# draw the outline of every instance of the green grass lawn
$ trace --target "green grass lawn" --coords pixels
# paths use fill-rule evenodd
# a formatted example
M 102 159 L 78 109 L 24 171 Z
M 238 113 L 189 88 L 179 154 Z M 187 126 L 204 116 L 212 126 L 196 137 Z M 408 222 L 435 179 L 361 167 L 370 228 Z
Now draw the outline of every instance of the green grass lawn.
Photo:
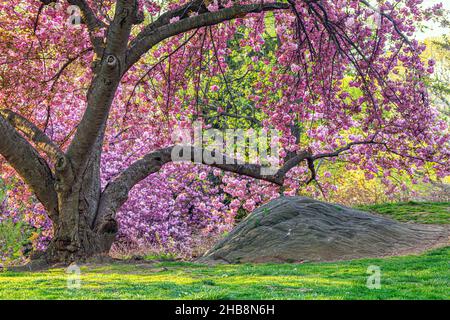
M 428 224 L 450 224 L 450 202 L 417 202 L 409 201 L 411 202 L 397 203 L 389 203 L 374 205 L 359 206 L 358 209 L 381 214 L 386 215 L 396 220 L 404 222 L 412 222 Z
M 53 269 L 45 272 L 29 273 L 0 272 L 0 299 L 450 299 L 450 273 L 449 269 L 450 253 L 450 246 L 415 256 L 397 257 L 382 259 L 367 259 L 333 263 L 277 264 L 245 265 L 221 265 L 213 267 L 197 264 L 168 262 L 152 264 L 144 266 L 118 263 L 105 266 L 82 266 L 81 271 L 81 289 L 67 289 L 67 276 L 64 269 Z M 372 265 L 380 267 L 381 273 L 381 289 L 370 289 L 366 286 L 368 275 L 367 268 Z

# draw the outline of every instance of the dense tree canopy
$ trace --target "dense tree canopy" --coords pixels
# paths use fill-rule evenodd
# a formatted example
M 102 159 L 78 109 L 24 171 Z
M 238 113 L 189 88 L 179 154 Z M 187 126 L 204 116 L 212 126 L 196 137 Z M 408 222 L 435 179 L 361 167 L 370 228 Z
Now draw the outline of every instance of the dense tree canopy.
M 440 12 L 440 6 L 425 9 L 419 0 L 391 1 L 339 0 L 236 1 L 232 0 L 152 1 L 121 0 L 115 1 L 2 1 L 0 5 L 0 152 L 4 160 L 1 171 L 4 179 L 20 176 L 39 201 L 30 216 L 46 211 L 54 227 L 48 260 L 72 260 L 108 249 L 117 232 L 128 230 L 143 241 L 167 241 L 192 237 L 191 227 L 209 231 L 228 227 L 242 204 L 247 211 L 282 192 L 293 194 L 318 178 L 317 165 L 319 161 L 340 159 L 346 162 L 347 169 L 364 169 L 368 178 L 382 170 L 388 185 L 390 173 L 398 169 L 413 171 L 427 166 L 440 176 L 448 176 L 449 138 L 447 124 L 429 102 L 425 79 L 433 72 L 434 62 L 420 59 L 425 46 L 413 39 L 417 24 Z M 193 121 L 202 121 L 205 128 L 264 128 L 280 130 L 282 166 L 275 175 L 261 175 L 258 164 L 201 166 L 185 163 L 171 163 L 172 132 L 177 128 L 192 128 Z M 18 209 L 27 196 L 26 192 L 14 192 Z M 116 212 L 121 222 L 118 230 Z

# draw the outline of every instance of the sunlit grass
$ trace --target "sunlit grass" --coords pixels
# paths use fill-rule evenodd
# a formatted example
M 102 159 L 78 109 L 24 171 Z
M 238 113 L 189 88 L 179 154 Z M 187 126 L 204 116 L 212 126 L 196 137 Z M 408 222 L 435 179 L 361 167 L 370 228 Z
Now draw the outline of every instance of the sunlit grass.
M 397 203 L 389 203 L 374 205 L 359 206 L 360 209 L 385 215 L 402 222 L 411 222 L 431 224 L 450 224 L 450 202 L 417 202 L 409 201 L 411 202 Z
M 449 299 L 450 273 L 449 269 L 450 247 L 430 251 L 421 255 L 380 259 L 367 259 L 344 262 L 328 263 L 237 265 L 227 265 L 209 266 L 189 263 L 171 262 L 137 265 L 117 263 L 105 266 L 81 266 L 81 289 L 67 289 L 67 274 L 63 268 L 33 273 L 18 273 L 8 272 L 0 273 L 0 299 L 445 299 Z M 367 269 L 371 264 L 381 267 L 381 289 L 369 289 L 366 285 L 368 276 Z

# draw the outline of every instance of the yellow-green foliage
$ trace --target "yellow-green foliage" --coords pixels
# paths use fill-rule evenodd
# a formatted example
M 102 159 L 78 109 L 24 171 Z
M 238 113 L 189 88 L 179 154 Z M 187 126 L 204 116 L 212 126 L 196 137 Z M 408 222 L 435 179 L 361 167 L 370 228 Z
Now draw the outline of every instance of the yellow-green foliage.
M 14 223 L 12 220 L 8 219 L 0 222 L 0 260 L 0 264 L 3 263 L 4 264 L 10 261 L 19 259 L 24 257 L 23 256 L 22 252 L 23 246 L 27 243 L 30 236 L 30 233 L 25 225 L 21 223 Z

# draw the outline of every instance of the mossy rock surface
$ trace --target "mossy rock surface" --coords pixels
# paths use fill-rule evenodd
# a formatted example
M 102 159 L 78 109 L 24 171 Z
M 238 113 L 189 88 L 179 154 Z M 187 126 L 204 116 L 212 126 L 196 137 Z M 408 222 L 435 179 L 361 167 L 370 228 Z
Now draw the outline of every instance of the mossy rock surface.
M 449 226 L 430 225 L 403 223 L 381 216 L 334 204 L 327 203 L 303 197 L 280 197 L 257 209 L 245 219 L 231 232 L 198 261 L 209 263 L 235 263 L 329 261 L 347 260 L 361 258 L 389 256 L 420 252 L 430 248 L 449 245 Z

